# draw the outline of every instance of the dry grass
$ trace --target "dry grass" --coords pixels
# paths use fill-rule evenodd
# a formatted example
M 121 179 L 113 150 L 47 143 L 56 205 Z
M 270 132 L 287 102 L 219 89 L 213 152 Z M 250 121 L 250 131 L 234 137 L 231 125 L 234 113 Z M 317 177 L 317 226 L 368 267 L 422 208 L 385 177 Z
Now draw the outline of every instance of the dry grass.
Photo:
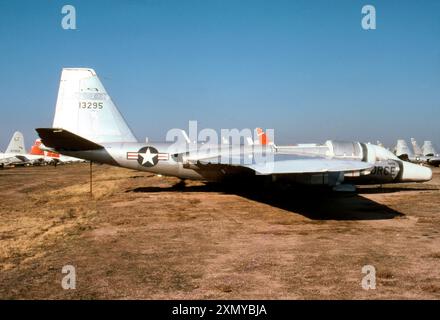
M 425 184 L 389 186 L 379 191 L 371 187 L 361 188 L 359 195 L 339 195 L 295 193 L 284 194 L 269 190 L 262 192 L 205 185 L 200 182 L 187 182 L 184 188 L 176 179 L 105 166 L 94 166 L 94 197 L 88 194 L 88 165 L 79 164 L 59 167 L 21 168 L 0 171 L 0 185 L 2 192 L 0 203 L 0 298 L 148 299 L 152 298 L 287 299 L 440 298 L 440 190 L 440 171 L 436 169 L 433 181 Z M 77 290 L 66 291 L 61 288 L 61 267 L 68 263 L 77 268 Z M 361 287 L 362 265 L 373 264 L 377 270 L 377 290 L 364 291 Z

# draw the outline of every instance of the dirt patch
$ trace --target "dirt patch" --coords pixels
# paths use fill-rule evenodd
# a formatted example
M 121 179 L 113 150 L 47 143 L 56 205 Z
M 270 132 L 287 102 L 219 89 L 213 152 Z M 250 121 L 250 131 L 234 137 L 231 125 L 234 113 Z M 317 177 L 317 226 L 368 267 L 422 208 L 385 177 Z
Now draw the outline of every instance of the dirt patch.
M 110 299 L 216 299 L 337 299 L 395 299 L 399 298 L 440 299 L 440 170 L 434 168 L 434 178 L 430 183 L 393 185 L 378 189 L 374 186 L 362 187 L 357 194 L 340 194 L 263 191 L 232 188 L 188 181 L 182 184 L 178 179 L 106 166 L 94 166 L 93 198 L 89 195 L 88 164 L 77 164 L 56 167 L 35 167 L 0 170 L 0 187 L 2 191 L 0 202 L 0 298 Z M 77 275 L 77 289 L 68 291 L 61 289 L 62 267 L 69 264 L 75 266 Z M 361 288 L 362 268 L 366 264 L 376 267 L 377 289 L 366 291 Z

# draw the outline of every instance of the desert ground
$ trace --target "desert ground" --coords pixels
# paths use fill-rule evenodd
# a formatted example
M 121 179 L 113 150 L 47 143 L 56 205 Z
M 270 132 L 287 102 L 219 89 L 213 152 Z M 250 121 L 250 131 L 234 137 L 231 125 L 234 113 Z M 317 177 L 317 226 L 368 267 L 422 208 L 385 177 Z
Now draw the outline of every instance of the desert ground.
M 93 197 L 89 193 L 89 164 L 76 164 L 53 167 L 31 167 L 0 170 L 0 299 L 302 299 L 440 299 L 440 169 L 434 169 L 434 179 L 429 183 L 362 187 L 355 193 L 333 193 L 316 190 L 275 190 L 258 186 L 205 184 L 101 165 L 93 165 Z M 363 265 L 372 265 L 376 270 L 376 290 L 364 290 L 361 285 Z M 61 285 L 64 265 L 73 265 L 76 271 L 76 290 L 64 290 Z

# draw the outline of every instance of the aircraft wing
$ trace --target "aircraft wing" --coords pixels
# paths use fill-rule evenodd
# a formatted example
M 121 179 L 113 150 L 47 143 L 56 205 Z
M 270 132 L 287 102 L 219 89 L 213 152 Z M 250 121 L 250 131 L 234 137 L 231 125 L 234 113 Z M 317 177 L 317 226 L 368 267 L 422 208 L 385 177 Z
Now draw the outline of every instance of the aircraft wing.
M 254 170 L 256 174 L 262 175 L 283 174 L 321 173 L 328 172 L 350 172 L 373 169 L 374 165 L 369 163 L 356 160 L 335 159 L 323 157 L 292 154 L 280 154 L 274 153 L 269 156 L 266 153 L 266 159 L 256 160 L 253 155 L 251 159 L 251 153 L 235 155 L 228 158 L 224 158 L 217 156 L 209 158 L 199 159 L 197 161 L 202 164 L 214 164 L 236 166 L 240 166 Z
M 351 172 L 371 169 L 373 166 L 369 163 L 353 160 L 327 159 L 303 159 L 281 160 L 271 162 L 259 163 L 246 166 L 253 170 L 258 174 L 264 175 L 279 174 L 289 174 L 312 173 L 335 172 Z
M 23 162 L 30 162 L 30 159 L 23 155 L 17 155 L 14 157 Z
M 14 163 L 16 163 L 22 161 L 22 160 L 15 156 L 11 156 L 9 157 L 1 158 L 0 160 L 0 164 L 8 165 Z

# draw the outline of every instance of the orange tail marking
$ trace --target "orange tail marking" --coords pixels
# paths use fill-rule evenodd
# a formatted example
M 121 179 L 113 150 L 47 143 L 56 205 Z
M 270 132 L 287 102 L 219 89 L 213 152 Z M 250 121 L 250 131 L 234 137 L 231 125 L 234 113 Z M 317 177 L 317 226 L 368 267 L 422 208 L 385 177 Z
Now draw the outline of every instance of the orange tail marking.
M 47 150 L 46 156 L 48 156 L 48 157 L 57 159 L 60 158 L 60 154 L 48 151 Z
M 44 154 L 43 150 L 40 149 L 41 141 L 38 139 L 37 139 L 34 144 L 31 148 L 30 154 L 33 155 L 44 155 Z
M 45 152 L 40 148 L 41 144 L 42 144 L 40 139 L 37 139 L 34 144 L 31 148 L 30 154 L 35 155 L 40 155 L 44 156 L 44 155 L 48 157 L 58 159 L 60 158 L 60 154 L 53 152 L 48 152 L 50 151 Z
M 261 128 L 257 128 L 256 131 L 257 129 L 257 134 L 259 138 L 259 141 L 261 145 L 267 145 L 269 142 L 268 138 L 266 134 Z

